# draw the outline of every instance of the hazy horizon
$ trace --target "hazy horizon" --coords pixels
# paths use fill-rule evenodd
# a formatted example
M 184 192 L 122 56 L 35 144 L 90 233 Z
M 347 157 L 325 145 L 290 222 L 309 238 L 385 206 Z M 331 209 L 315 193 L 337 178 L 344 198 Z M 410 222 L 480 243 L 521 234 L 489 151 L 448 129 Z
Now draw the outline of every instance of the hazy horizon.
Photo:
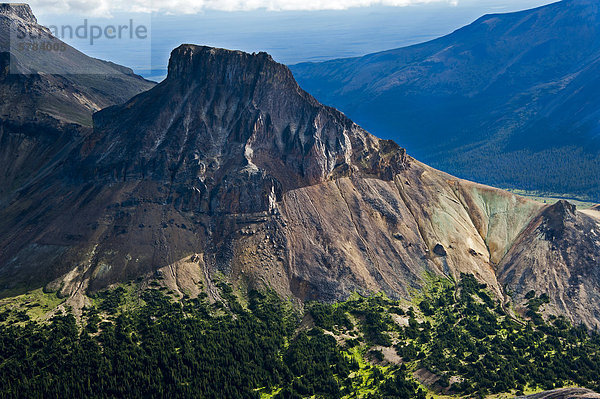
M 505 0 L 486 0 L 484 1 L 436 2 L 399 7 L 385 6 L 354 7 L 342 10 L 326 10 L 270 11 L 263 9 L 247 11 L 231 11 L 207 10 L 193 14 L 172 15 L 164 12 L 144 13 L 114 13 L 113 18 L 88 18 L 102 26 L 116 19 L 133 19 L 149 27 L 149 39 L 142 45 L 136 42 L 102 40 L 90 45 L 87 39 L 62 39 L 86 54 L 130 67 L 136 72 L 147 78 L 159 81 L 165 76 L 170 51 L 182 43 L 190 43 L 241 50 L 250 52 L 267 51 L 279 62 L 289 64 L 358 56 L 424 42 L 448 34 L 488 13 L 509 12 L 531 8 L 553 2 L 540 0 L 519 1 Z M 42 25 L 80 25 L 84 19 L 88 19 L 84 14 L 69 17 L 38 11 L 32 3 L 33 10 Z

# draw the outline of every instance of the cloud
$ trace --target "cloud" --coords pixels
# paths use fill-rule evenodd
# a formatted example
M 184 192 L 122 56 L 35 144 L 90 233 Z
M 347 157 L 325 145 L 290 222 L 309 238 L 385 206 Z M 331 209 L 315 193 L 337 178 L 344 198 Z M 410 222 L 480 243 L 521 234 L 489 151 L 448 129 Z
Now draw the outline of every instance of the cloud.
M 230 11 L 246 11 L 264 9 L 269 11 L 322 10 L 341 10 L 358 7 L 364 7 L 380 5 L 397 7 L 429 3 L 443 3 L 451 5 L 457 5 L 459 0 L 156 0 L 152 1 L 134 0 L 97 0 L 92 2 L 88 0 L 30 0 L 30 4 L 36 14 L 49 14 L 53 13 L 86 15 L 95 16 L 108 16 L 116 12 L 157 12 L 173 14 L 193 14 L 209 10 Z

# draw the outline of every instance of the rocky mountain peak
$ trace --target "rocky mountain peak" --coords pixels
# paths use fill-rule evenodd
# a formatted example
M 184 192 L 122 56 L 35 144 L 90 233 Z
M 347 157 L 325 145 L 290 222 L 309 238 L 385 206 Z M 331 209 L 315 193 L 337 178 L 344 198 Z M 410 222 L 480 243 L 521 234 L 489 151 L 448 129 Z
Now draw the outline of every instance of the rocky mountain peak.
M 93 117 L 96 130 L 105 151 L 94 151 L 93 169 L 112 179 L 151 177 L 156 180 L 183 182 L 220 182 L 225 175 L 245 176 L 249 174 L 264 173 L 276 179 L 286 190 L 324 181 L 332 177 L 359 172 L 391 179 L 395 171 L 402 168 L 406 159 L 404 150 L 392 142 L 381 141 L 360 128 L 339 111 L 321 104 L 299 87 L 288 68 L 276 62 L 266 53 L 250 53 L 184 44 L 171 53 L 168 77 L 154 89 L 135 98 L 125 105 L 101 111 Z
M 0 15 L 7 17 L 10 19 L 18 19 L 24 22 L 32 24 L 37 24 L 37 20 L 32 11 L 29 5 L 24 3 L 0 3 Z
M 270 79 L 277 78 L 281 81 L 295 82 L 289 69 L 283 65 L 275 62 L 269 54 L 262 52 L 252 54 L 239 51 L 187 44 L 183 44 L 172 51 L 168 68 L 168 78 L 172 79 L 176 78 L 205 81 L 209 79 L 217 78 L 220 84 L 235 85 L 252 84 L 259 78 L 265 78 Z
M 546 237 L 551 240 L 553 239 L 562 237 L 569 223 L 571 223 L 575 217 L 576 206 L 565 200 L 560 200 L 546 209 L 543 213 Z

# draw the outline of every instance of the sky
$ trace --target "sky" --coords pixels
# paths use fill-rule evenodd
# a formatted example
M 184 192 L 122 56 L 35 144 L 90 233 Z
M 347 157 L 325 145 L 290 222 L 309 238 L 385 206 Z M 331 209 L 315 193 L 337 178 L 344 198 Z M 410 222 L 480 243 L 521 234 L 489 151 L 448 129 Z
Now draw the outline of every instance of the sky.
M 93 2 L 82 0 L 31 0 L 29 3 L 41 24 L 59 28 L 66 25 L 73 27 L 96 25 L 102 29 L 116 25 L 130 25 L 133 31 L 137 26 L 143 26 L 148 35 L 142 38 L 123 37 L 118 40 L 100 37 L 91 42 L 89 33 L 86 38 L 58 37 L 89 55 L 128 66 L 149 79 L 158 81 L 164 78 L 170 51 L 183 42 L 249 51 L 267 51 L 278 61 L 287 64 L 357 56 L 423 42 L 449 33 L 488 13 L 509 12 L 540 6 L 552 2 L 547 0 L 191 0 L 156 0 L 152 1 L 130 0 L 100 0 Z
M 455 7 L 472 6 L 478 3 L 486 4 L 499 9 L 506 9 L 527 7 L 531 3 L 541 4 L 548 3 L 548 1 L 508 0 L 366 0 L 149 0 L 99 0 L 95 1 L 81 0 L 31 0 L 27 3 L 35 9 L 38 14 L 46 14 L 81 15 L 97 17 L 110 17 L 116 14 L 125 12 L 132 13 L 149 13 L 154 12 L 175 15 L 196 14 L 208 11 L 225 11 L 229 12 L 262 10 L 279 12 L 284 11 L 309 11 L 332 10 L 345 10 L 353 8 L 364 8 L 385 6 L 394 7 L 411 7 L 435 4 L 444 7 Z
M 209 10 L 228 11 L 248 11 L 262 9 L 269 11 L 341 10 L 358 7 L 383 6 L 401 7 L 420 4 L 435 3 L 444 3 L 450 5 L 457 5 L 459 0 L 154 0 L 150 1 L 138 0 L 99 0 L 94 2 L 82 0 L 32 0 L 29 4 L 41 13 L 83 13 L 87 15 L 102 16 L 109 16 L 114 13 L 125 12 L 157 12 L 175 14 L 193 14 Z

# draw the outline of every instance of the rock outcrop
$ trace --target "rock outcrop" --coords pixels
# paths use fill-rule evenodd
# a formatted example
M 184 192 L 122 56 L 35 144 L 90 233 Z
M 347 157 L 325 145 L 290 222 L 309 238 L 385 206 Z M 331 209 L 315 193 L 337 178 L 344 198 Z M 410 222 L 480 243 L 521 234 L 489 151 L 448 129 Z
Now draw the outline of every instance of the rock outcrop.
M 37 24 L 37 20 L 31 9 L 29 5 L 25 4 L 13 3 L 2 3 L 0 6 L 0 15 L 8 18 L 12 21 L 20 20 L 28 24 Z
M 502 262 L 498 276 L 500 280 L 514 291 L 516 298 L 522 298 L 528 292 L 523 289 L 534 289 L 539 292 L 547 293 L 551 298 L 551 304 L 547 307 L 552 313 L 568 315 L 571 319 L 592 324 L 600 318 L 600 307 L 591 304 L 600 303 L 600 240 L 598 220 L 583 213 L 576 211 L 575 206 L 565 201 L 560 201 L 555 204 L 544 208 L 529 224 L 526 229 L 516 240 Z
M 563 389 L 559 389 L 548 391 L 538 393 L 519 397 L 523 399 L 595 399 L 600 398 L 600 394 L 587 389 L 579 388 L 565 388 Z

